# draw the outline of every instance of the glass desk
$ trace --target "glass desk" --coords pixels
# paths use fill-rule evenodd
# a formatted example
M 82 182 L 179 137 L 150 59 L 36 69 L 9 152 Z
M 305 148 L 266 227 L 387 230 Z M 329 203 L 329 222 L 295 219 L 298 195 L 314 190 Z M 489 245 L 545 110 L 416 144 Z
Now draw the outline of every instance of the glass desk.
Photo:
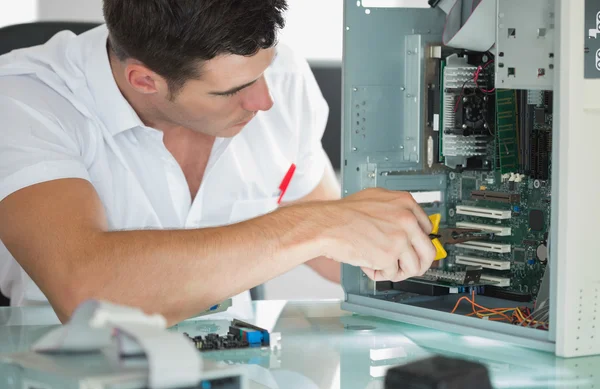
M 233 350 L 204 353 L 203 357 L 220 363 L 244 364 L 251 381 L 250 388 L 315 389 L 370 389 L 383 388 L 383 380 L 387 368 L 438 354 L 477 361 L 488 365 L 494 388 L 600 388 L 600 356 L 575 359 L 560 359 L 553 355 L 481 338 L 456 335 L 377 318 L 355 315 L 341 310 L 339 301 L 286 302 L 282 301 L 258 301 L 235 314 L 229 312 L 188 320 L 172 328 L 173 331 L 186 332 L 194 336 L 209 333 L 226 333 L 231 319 L 235 317 L 281 335 L 280 347 L 273 350 Z M 52 310 L 45 307 L 0 308 L 0 354 L 27 350 L 31 344 L 59 323 Z M 4 384 L 0 373 L 0 389 L 9 385 Z

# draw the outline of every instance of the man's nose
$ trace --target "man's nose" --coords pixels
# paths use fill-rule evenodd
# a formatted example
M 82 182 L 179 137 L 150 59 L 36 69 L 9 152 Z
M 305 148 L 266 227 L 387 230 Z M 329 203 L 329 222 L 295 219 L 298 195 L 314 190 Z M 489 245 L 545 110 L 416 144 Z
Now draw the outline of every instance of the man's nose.
M 274 103 L 268 86 L 264 76 L 255 83 L 255 84 L 248 88 L 242 103 L 245 110 L 251 112 L 263 111 L 267 111 L 271 109 Z

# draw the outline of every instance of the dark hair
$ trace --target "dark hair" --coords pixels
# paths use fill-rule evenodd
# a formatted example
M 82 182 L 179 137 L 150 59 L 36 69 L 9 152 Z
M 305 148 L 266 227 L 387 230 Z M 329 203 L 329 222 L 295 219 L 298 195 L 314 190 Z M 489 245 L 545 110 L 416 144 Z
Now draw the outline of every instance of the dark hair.
M 120 61 L 130 58 L 139 60 L 150 69 L 164 77 L 169 85 L 172 96 L 190 79 L 197 79 L 201 76 L 197 66 L 222 54 L 252 56 L 262 49 L 269 48 L 276 44 L 277 31 L 285 26 L 283 14 L 287 9 L 287 0 L 104 0 L 103 12 L 109 32 L 109 46 Z

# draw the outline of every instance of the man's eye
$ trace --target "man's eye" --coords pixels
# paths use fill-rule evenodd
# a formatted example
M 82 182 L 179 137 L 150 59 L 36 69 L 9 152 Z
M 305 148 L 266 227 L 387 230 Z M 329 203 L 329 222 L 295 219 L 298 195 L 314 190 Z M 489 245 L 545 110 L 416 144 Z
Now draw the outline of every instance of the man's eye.
M 230 97 L 234 96 L 239 93 L 239 91 L 235 91 L 236 92 L 234 92 L 229 93 L 222 95 L 226 97 Z

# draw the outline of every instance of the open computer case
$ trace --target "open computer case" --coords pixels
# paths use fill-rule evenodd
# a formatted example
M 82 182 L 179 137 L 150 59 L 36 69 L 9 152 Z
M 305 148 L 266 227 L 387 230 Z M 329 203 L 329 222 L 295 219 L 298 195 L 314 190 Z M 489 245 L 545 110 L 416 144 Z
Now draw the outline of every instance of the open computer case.
M 489 239 L 448 247 L 448 258 L 437 262 L 424 276 L 397 283 L 371 281 L 358 267 L 342 266 L 342 282 L 345 293 L 344 309 L 433 328 L 520 344 L 566 357 L 600 354 L 600 254 L 597 235 L 600 211 L 600 0 L 344 0 L 344 28 L 342 177 L 344 197 L 370 187 L 411 192 L 429 214 L 441 213 L 443 225 L 481 229 L 493 233 Z M 466 298 L 487 309 L 474 307 Z

